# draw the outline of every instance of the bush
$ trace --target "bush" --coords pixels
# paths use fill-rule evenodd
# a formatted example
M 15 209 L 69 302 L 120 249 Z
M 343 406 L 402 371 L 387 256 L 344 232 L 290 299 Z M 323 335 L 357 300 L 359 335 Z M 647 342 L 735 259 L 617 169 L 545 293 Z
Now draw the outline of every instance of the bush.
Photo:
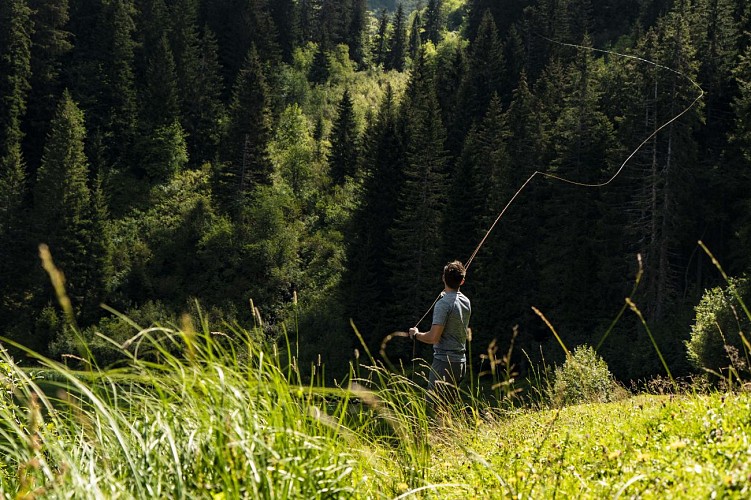
M 572 355 L 568 356 L 562 366 L 556 366 L 554 373 L 554 379 L 551 397 L 552 402 L 557 405 L 568 405 L 581 403 L 614 401 L 620 388 L 610 372 L 606 363 L 595 351 L 591 346 L 584 345 L 576 348 Z
M 706 291 L 695 309 L 695 317 L 690 339 L 686 343 L 689 361 L 697 368 L 720 374 L 732 367 L 736 373 L 748 372 L 748 349 L 743 337 L 744 329 L 746 333 L 751 322 L 744 313 L 737 299 L 736 294 L 742 298 L 749 297 L 751 290 L 751 283 L 748 278 L 731 278 L 727 287 L 717 287 Z

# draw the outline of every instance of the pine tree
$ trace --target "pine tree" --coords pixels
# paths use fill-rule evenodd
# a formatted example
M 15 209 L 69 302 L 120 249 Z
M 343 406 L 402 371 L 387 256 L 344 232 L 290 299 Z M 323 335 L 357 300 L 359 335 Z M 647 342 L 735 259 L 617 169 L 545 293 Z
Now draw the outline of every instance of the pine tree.
M 423 51 L 418 57 L 407 91 L 408 99 L 402 106 L 400 113 L 406 129 L 406 153 L 405 180 L 399 195 L 398 214 L 390 234 L 392 245 L 389 266 L 392 277 L 393 297 L 395 308 L 394 318 L 397 324 L 407 323 L 419 318 L 423 308 L 430 303 L 433 292 L 440 284 L 439 278 L 441 266 L 445 263 L 444 246 L 443 217 L 448 195 L 447 179 L 448 155 L 445 149 L 446 131 L 442 124 L 433 79 Z
M 326 83 L 329 79 L 330 73 L 327 50 L 328 51 L 326 41 L 322 41 L 318 46 L 308 73 L 308 79 L 311 83 L 321 85 Z
M 631 241 L 640 242 L 636 249 L 644 258 L 644 276 L 641 290 L 644 295 L 644 313 L 648 320 L 657 321 L 663 319 L 678 293 L 680 281 L 676 271 L 674 256 L 681 254 L 681 249 L 693 249 L 698 238 L 690 223 L 695 204 L 694 186 L 689 182 L 693 176 L 692 167 L 695 163 L 697 153 L 694 132 L 700 121 L 700 110 L 696 106 L 678 122 L 670 123 L 641 150 L 635 159 L 640 169 L 639 178 L 644 181 L 639 185 L 633 208 L 640 217 L 630 223 Z M 676 8 L 643 37 L 638 50 L 651 60 L 669 60 L 677 73 L 665 72 L 643 72 L 639 75 L 642 92 L 639 102 L 641 113 L 628 114 L 642 125 L 641 137 L 645 137 L 685 108 L 695 96 L 695 89 L 683 74 L 695 80 L 697 69 L 696 53 L 690 40 L 685 13 Z
M 270 13 L 275 26 L 275 30 L 278 36 L 278 45 L 281 51 L 283 62 L 291 63 L 294 50 L 301 42 L 301 36 L 299 14 L 295 0 L 275 0 L 269 3 Z
M 198 69 L 195 82 L 190 86 L 190 91 L 187 95 L 192 96 L 189 107 L 183 114 L 185 121 L 184 128 L 190 140 L 189 158 L 197 165 L 207 161 L 216 161 L 218 152 L 220 139 L 220 123 L 224 113 L 224 108 L 221 101 L 222 87 L 221 69 L 218 58 L 218 49 L 216 40 L 212 32 L 207 27 L 200 39 Z
M 85 131 L 83 113 L 73 101 L 69 93 L 64 91 L 51 126 L 34 190 L 33 231 L 36 243 L 44 243 L 48 245 L 57 266 L 66 275 L 66 289 L 76 307 L 81 307 L 88 292 L 85 279 L 93 239 L 101 236 L 92 233 L 91 206 L 91 195 L 88 185 L 88 161 L 84 152 Z M 40 275 L 41 283 L 49 283 L 44 277 Z
M 61 78 L 63 61 L 72 48 L 71 35 L 65 28 L 69 20 L 69 11 L 68 0 L 30 0 L 29 5 L 33 12 L 34 32 L 32 39 L 31 75 L 30 82 L 31 89 L 24 128 L 25 134 L 23 147 L 24 157 L 28 165 L 29 178 L 33 179 L 40 161 L 48 126 L 62 91 Z
M 146 53 L 146 69 L 141 114 L 141 125 L 151 130 L 178 122 L 180 118 L 176 70 L 173 56 L 166 35 L 162 35 Z
M 452 125 L 451 132 L 452 136 L 463 137 L 475 121 L 479 119 L 485 114 L 491 96 L 496 93 L 503 97 L 504 65 L 502 46 L 492 16 L 488 13 L 484 18 L 477 36 L 471 46 L 467 63 L 468 67 L 459 90 L 457 121 Z
M 11 0 L 0 3 L 0 104 L 0 179 L 0 240 L 8 244 L 0 245 L 0 315 L 4 312 L 8 295 L 22 293 L 18 289 L 25 270 L 19 269 L 19 249 L 24 247 L 23 206 L 26 187 L 25 167 L 21 146 L 23 135 L 21 124 L 25 114 L 31 76 L 31 41 L 33 27 L 31 11 L 23 0 Z
M 85 112 L 90 143 L 100 145 L 102 153 L 96 155 L 102 161 L 92 165 L 95 170 L 110 173 L 114 171 L 127 172 L 131 168 L 132 152 L 137 133 L 138 111 L 135 84 L 134 55 L 134 8 L 129 0 L 113 0 L 103 4 L 96 10 L 83 12 L 79 20 L 79 10 L 70 19 L 75 21 L 74 37 L 82 42 L 73 53 L 71 69 L 72 95 Z
M 609 273 L 612 267 L 609 254 L 602 245 L 607 204 L 601 200 L 608 195 L 603 190 L 575 189 L 558 182 L 549 187 L 556 202 L 545 204 L 543 233 L 539 247 L 541 293 L 540 298 L 560 321 L 561 326 L 577 332 L 590 331 L 593 325 L 587 323 L 607 311 L 608 299 L 614 300 L 596 286 L 601 278 L 600 273 Z M 615 171 L 614 155 L 615 141 L 612 125 L 600 108 L 600 92 L 596 68 L 590 51 L 581 51 L 575 63 L 569 66 L 561 89 L 563 106 L 551 131 L 554 156 L 549 171 L 563 178 L 590 184 L 601 182 Z M 581 318 L 580 311 L 583 306 L 593 312 L 589 321 Z M 593 342 L 594 338 L 570 338 L 572 343 Z M 591 42 L 586 39 L 581 43 L 586 46 Z
M 219 173 L 219 194 L 225 209 L 235 214 L 242 208 L 245 197 L 253 187 L 270 183 L 272 168 L 268 153 L 268 147 L 271 131 L 270 112 L 268 102 L 268 92 L 260 61 L 255 50 L 252 47 L 239 74 L 233 90 L 233 97 L 229 109 L 229 122 L 223 149 L 224 160 Z
M 426 40 L 430 40 L 436 46 L 441 39 L 441 34 L 445 24 L 442 11 L 442 0 L 428 0 L 428 2 L 425 13 L 425 34 Z
M 4 105 L 0 109 L 0 178 L 5 178 L 8 173 L 15 170 L 17 152 L 23 138 L 21 123 L 26 111 L 28 94 L 30 90 L 31 68 L 31 40 L 33 29 L 32 13 L 25 0 L 9 0 L 0 5 L 0 99 Z
M 397 120 L 397 106 L 392 89 L 388 86 L 375 120 L 364 135 L 365 141 L 363 159 L 363 188 L 361 202 L 352 217 L 350 236 L 346 249 L 347 255 L 347 272 L 343 277 L 342 294 L 347 315 L 352 318 L 368 345 L 375 348 L 380 341 L 378 334 L 390 327 L 385 324 L 386 317 L 382 312 L 394 302 L 389 290 L 394 279 L 387 264 L 392 246 L 392 227 L 397 216 L 399 193 L 402 185 L 405 157 L 404 145 Z
M 374 63 L 376 66 L 381 65 L 386 65 L 388 50 L 388 37 L 389 17 L 388 12 L 384 9 L 382 9 L 378 18 L 378 28 L 374 42 L 374 46 L 372 50 L 373 54 Z
M 368 26 L 368 20 L 367 0 L 352 0 L 352 11 L 347 34 L 346 41 L 349 47 L 350 58 L 357 63 L 359 67 L 363 67 L 366 59 L 365 38 Z
M 338 106 L 338 114 L 332 131 L 331 142 L 331 153 L 329 159 L 329 171 L 333 184 L 343 184 L 347 178 L 355 178 L 357 174 L 357 168 L 359 160 L 359 141 L 354 111 L 354 105 L 349 90 L 345 89 L 341 100 Z
M 404 11 L 401 2 L 397 8 L 394 18 L 391 36 L 388 43 L 389 47 L 388 55 L 385 61 L 385 69 L 390 70 L 403 71 L 405 68 L 406 48 L 406 28 Z
M 419 12 L 419 11 L 414 14 L 411 26 L 409 32 L 409 56 L 411 60 L 415 59 L 422 45 L 422 37 L 421 33 L 422 29 L 422 23 Z

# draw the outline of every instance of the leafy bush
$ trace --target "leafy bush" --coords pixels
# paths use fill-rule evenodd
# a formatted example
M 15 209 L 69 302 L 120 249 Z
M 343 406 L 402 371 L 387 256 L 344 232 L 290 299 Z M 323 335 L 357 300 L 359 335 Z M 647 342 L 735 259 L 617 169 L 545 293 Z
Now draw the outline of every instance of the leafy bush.
M 747 334 L 748 328 L 751 323 L 744 313 L 735 295 L 742 299 L 751 293 L 751 282 L 746 278 L 731 278 L 727 287 L 717 287 L 706 291 L 700 302 L 695 308 L 695 317 L 691 332 L 691 338 L 686 343 L 689 360 L 695 367 L 720 374 L 732 367 L 736 373 L 747 371 L 748 361 L 748 353 Z
M 582 345 L 576 348 L 561 366 L 555 367 L 551 398 L 556 405 L 567 405 L 591 402 L 609 402 L 615 400 L 620 388 L 610 372 L 606 363 L 591 346 Z

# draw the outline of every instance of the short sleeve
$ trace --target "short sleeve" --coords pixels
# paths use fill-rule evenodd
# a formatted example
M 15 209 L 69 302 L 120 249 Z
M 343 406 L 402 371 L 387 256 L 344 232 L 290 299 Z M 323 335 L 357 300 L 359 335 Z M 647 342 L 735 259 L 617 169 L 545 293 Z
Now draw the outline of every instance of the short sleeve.
M 447 320 L 450 307 L 450 302 L 443 297 L 435 304 L 434 310 L 432 324 L 442 325 L 445 326 Z

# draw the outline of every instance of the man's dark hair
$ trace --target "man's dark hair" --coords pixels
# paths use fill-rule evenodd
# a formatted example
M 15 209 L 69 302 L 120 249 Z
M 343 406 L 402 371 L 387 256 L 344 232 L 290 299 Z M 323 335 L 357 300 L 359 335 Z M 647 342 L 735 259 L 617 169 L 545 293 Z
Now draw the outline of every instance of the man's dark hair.
M 443 277 L 447 286 L 453 289 L 458 289 L 465 277 L 466 273 L 464 265 L 460 261 L 456 260 L 445 265 L 443 272 Z

